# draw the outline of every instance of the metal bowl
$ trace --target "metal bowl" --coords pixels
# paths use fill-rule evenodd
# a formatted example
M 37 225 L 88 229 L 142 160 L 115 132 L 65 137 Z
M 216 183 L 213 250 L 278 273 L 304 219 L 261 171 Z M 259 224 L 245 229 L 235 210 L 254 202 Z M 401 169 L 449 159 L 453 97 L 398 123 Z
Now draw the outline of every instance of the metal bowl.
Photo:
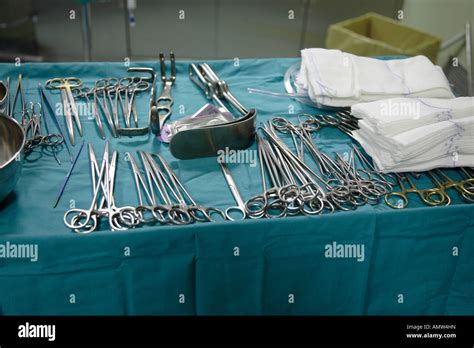
M 22 168 L 23 160 L 21 155 L 25 142 L 25 136 L 22 128 L 17 121 L 2 114 L 0 114 L 0 202 L 4 200 L 9 193 L 13 190 L 20 176 Z

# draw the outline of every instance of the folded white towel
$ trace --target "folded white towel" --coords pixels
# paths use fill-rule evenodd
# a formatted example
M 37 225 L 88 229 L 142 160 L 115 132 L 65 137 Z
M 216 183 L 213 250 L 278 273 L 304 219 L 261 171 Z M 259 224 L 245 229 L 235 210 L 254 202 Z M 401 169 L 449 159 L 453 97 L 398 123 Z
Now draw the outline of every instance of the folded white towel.
M 337 50 L 322 50 L 326 53 L 318 55 L 311 49 L 302 51 L 302 64 L 304 75 L 300 73 L 297 78 L 297 84 L 301 78 L 303 86 L 310 91 L 310 96 L 325 96 L 337 98 L 356 98 L 358 92 L 355 88 L 354 83 L 354 73 L 351 55 Z M 321 49 L 314 49 L 319 51 Z
M 444 148 L 440 150 L 439 146 L 427 152 L 422 156 L 417 157 L 407 160 L 402 161 L 392 159 L 392 153 L 388 150 L 373 144 L 372 139 L 368 139 L 363 135 L 359 133 L 354 135 L 354 137 L 372 158 L 374 162 L 376 169 L 384 173 L 397 172 L 424 171 L 440 167 L 474 167 L 474 155 L 472 152 L 472 142 L 474 139 L 471 135 L 470 139 L 464 138 L 458 141 L 459 147 L 451 152 Z M 467 149 L 467 152 L 463 152 Z
M 474 166 L 474 98 L 437 99 L 433 98 L 393 98 L 366 103 L 360 103 L 352 106 L 351 110 L 354 115 L 359 118 L 359 130 L 353 132 L 353 136 L 373 158 L 378 169 L 384 172 L 399 172 L 417 170 L 426 170 L 441 166 L 453 167 L 464 166 Z
M 391 152 L 393 158 L 404 160 L 418 156 L 440 144 L 446 147 L 450 146 L 454 149 L 458 141 L 465 137 L 474 136 L 474 116 L 455 120 L 444 121 L 416 128 L 391 136 L 386 136 L 375 133 L 372 127 L 363 120 L 358 122 L 360 129 L 352 133 L 362 135 L 366 138 L 371 140 L 373 146 L 377 146 Z M 465 150 L 474 153 L 474 142 L 469 149 Z
M 449 84 L 443 72 L 439 67 L 434 65 L 424 56 L 418 56 L 404 59 L 382 60 L 357 56 L 337 50 L 314 48 L 301 50 L 302 61 L 300 71 L 296 79 L 298 93 L 307 93 L 314 102 L 336 107 L 349 106 L 359 102 L 372 101 L 387 98 L 401 96 L 434 97 L 439 98 L 453 98 Z
M 474 97 L 463 97 L 459 98 L 448 99 L 426 98 L 395 98 L 387 99 L 366 103 L 360 103 L 352 106 L 351 111 L 353 115 L 364 120 L 373 127 L 375 133 L 388 136 L 397 134 L 413 128 L 446 120 L 457 119 L 474 116 Z

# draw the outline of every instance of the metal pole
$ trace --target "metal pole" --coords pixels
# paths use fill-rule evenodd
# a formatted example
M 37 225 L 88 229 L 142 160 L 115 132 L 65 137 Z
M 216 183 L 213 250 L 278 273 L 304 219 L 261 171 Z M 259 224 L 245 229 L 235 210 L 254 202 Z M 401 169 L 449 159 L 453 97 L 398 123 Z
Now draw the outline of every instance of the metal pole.
M 130 14 L 130 5 L 128 1 L 127 0 L 123 0 L 124 13 L 125 27 L 125 39 L 126 55 L 130 60 L 131 58 L 131 43 L 130 24 L 131 17 Z
M 91 61 L 91 31 L 90 8 L 90 3 L 85 1 L 82 5 L 82 34 L 84 53 L 84 60 L 88 62 Z
M 468 94 L 469 96 L 473 96 L 473 89 L 472 68 L 472 47 L 471 34 L 471 30 L 470 21 L 466 22 L 465 32 L 466 38 L 466 58 L 467 72 Z
M 306 35 L 308 28 L 308 20 L 311 2 L 311 0 L 304 0 L 303 5 L 303 11 L 302 26 L 302 30 L 300 38 L 299 47 L 300 50 L 304 49 L 306 39 Z

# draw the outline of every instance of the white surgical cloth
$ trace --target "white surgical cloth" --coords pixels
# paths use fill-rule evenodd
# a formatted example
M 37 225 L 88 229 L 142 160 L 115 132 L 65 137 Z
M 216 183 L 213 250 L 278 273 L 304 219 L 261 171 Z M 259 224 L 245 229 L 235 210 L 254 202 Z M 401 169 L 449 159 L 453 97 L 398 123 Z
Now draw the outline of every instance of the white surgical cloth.
M 336 50 L 316 48 L 301 50 L 302 61 L 301 67 L 296 79 L 297 93 L 307 93 L 313 102 L 336 107 L 347 107 L 357 103 L 401 96 L 444 98 L 453 98 L 448 81 L 441 68 L 432 64 L 430 60 L 423 56 L 401 59 L 383 60 L 358 56 Z
M 474 116 L 474 98 L 465 97 L 448 99 L 426 98 L 395 98 L 365 103 L 360 103 L 352 106 L 351 111 L 353 115 L 366 121 L 373 127 L 375 132 L 382 135 L 389 135 L 399 133 L 420 126 L 426 125 L 451 119 L 456 119 Z
M 351 110 L 359 119 L 359 130 L 353 132 L 353 136 L 373 159 L 378 169 L 385 172 L 423 171 L 438 167 L 474 167 L 474 98 L 460 98 L 449 100 L 441 100 L 422 98 L 413 99 L 407 98 L 396 98 L 354 105 Z M 419 110 L 413 115 L 413 109 L 400 107 L 405 103 L 409 105 L 419 105 Z M 386 112 L 381 112 L 383 105 L 391 105 Z

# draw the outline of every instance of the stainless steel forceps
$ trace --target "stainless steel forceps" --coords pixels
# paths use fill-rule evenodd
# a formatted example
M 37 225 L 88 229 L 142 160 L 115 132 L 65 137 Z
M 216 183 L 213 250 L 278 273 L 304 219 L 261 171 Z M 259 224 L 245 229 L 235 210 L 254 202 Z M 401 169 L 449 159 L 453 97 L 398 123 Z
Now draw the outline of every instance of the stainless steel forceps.
M 169 79 L 166 75 L 165 66 L 165 59 L 163 53 L 159 54 L 160 61 L 161 79 L 163 83 L 163 87 L 162 91 L 160 95 L 156 100 L 157 113 L 152 114 L 151 123 L 151 129 L 154 134 L 161 134 L 161 131 L 165 123 L 172 113 L 173 99 L 171 95 L 171 90 L 176 78 L 175 54 L 171 52 L 170 54 L 171 72 L 171 76 Z
M 71 145 L 75 146 L 75 141 L 74 128 L 73 121 L 74 121 L 78 129 L 80 136 L 83 136 L 83 132 L 81 123 L 78 111 L 72 91 L 72 89 L 76 88 L 80 88 L 82 86 L 82 82 L 79 78 L 75 77 L 70 77 L 66 78 L 54 78 L 46 81 L 46 88 L 51 89 L 59 89 L 61 93 L 63 108 L 65 114 L 68 133 Z
M 222 161 L 218 161 L 227 184 L 236 202 L 237 206 L 232 206 L 227 208 L 224 213 L 227 220 L 234 221 L 238 219 L 242 220 L 247 218 L 247 214 L 246 207 L 245 203 L 239 191 L 230 171 L 225 162 Z M 239 216 L 235 218 L 231 216 L 232 212 L 233 214 Z

